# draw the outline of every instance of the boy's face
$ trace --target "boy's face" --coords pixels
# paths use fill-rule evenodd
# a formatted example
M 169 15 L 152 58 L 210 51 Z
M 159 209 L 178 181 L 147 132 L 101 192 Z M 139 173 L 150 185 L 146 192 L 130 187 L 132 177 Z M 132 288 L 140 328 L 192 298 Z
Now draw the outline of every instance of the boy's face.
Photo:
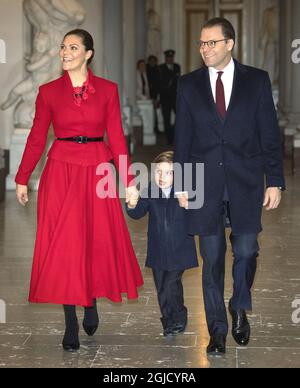
M 173 184 L 173 172 L 174 174 L 173 167 L 173 163 L 164 162 L 162 163 L 156 164 L 155 171 L 155 181 L 158 186 L 162 189 L 166 189 L 170 188 Z

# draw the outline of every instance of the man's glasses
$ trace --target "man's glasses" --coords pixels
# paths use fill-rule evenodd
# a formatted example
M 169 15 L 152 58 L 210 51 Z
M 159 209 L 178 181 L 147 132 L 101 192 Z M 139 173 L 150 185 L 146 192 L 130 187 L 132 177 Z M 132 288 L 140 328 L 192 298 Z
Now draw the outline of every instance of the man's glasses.
M 211 40 L 206 42 L 202 41 L 201 40 L 197 42 L 199 47 L 201 48 L 199 49 L 204 49 L 207 44 L 207 47 L 211 49 L 215 48 L 217 43 L 220 42 L 228 41 L 228 39 L 223 39 L 221 40 Z

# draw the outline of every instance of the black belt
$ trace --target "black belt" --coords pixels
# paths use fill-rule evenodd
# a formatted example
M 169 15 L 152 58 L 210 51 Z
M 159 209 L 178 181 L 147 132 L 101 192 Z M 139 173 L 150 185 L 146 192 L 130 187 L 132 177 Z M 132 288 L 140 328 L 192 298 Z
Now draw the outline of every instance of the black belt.
M 103 142 L 104 140 L 104 138 L 102 137 L 94 138 L 90 138 L 83 136 L 77 136 L 79 137 L 61 138 L 57 138 L 57 140 L 62 141 L 70 141 L 75 142 L 79 144 L 86 144 L 89 142 Z

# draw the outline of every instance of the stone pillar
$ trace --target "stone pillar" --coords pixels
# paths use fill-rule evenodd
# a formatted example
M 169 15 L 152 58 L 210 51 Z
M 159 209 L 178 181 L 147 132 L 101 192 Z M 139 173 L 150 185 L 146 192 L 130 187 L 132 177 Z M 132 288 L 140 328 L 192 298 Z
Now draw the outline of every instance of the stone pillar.
M 6 188 L 5 181 L 5 170 L 4 153 L 4 149 L 3 151 L 0 147 L 0 202 L 4 200 L 5 196 L 5 186 Z
M 136 27 L 136 0 L 126 0 L 126 6 L 123 11 L 123 48 L 124 46 L 123 55 L 123 71 L 124 79 L 123 83 L 124 87 L 124 101 L 125 105 L 129 105 L 133 107 L 136 105 L 136 64 L 137 60 L 136 37 L 137 32 Z
M 296 0 L 287 0 L 280 3 L 280 34 L 281 38 L 280 45 L 280 56 L 281 60 L 280 65 L 280 111 L 282 115 L 288 119 L 290 128 L 292 127 L 296 128 L 300 121 L 300 108 L 299 101 L 300 79 L 300 64 L 296 64 L 292 62 L 292 42 L 296 39 L 300 39 L 300 27 L 299 23 L 300 13 L 300 1 Z
M 105 73 L 105 77 L 119 84 L 119 91 L 121 99 L 121 103 L 123 103 L 123 65 L 122 67 L 123 59 L 123 0 L 104 0 L 104 53 Z
M 299 101 L 300 79 L 300 64 L 294 63 L 292 61 L 291 68 L 291 77 L 292 81 L 291 96 L 291 111 L 289 115 L 291 122 L 300 123 L 300 106 Z M 300 39 L 300 22 L 299 24 L 300 16 L 300 0 L 292 0 L 292 41 L 297 40 L 295 39 Z
M 91 33 L 94 39 L 95 55 L 91 67 L 95 74 L 100 77 L 104 75 L 104 16 L 103 12 L 104 0 L 78 0 L 85 10 L 86 11 L 86 15 L 84 23 L 79 27 L 85 29 Z
M 137 58 L 139 59 L 143 59 L 141 58 L 148 59 L 146 58 L 147 54 L 146 52 L 147 44 L 147 23 L 146 14 L 147 10 L 146 5 L 146 0 L 136 0 L 136 50 Z

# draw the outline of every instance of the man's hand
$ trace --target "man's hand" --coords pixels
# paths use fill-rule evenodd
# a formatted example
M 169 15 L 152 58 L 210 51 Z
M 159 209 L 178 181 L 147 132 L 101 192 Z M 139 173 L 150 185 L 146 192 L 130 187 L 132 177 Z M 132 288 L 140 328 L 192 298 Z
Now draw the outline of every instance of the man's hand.
M 279 188 L 275 187 L 271 188 L 269 188 L 266 190 L 264 203 L 263 206 L 267 208 L 266 209 L 267 211 L 274 210 L 278 208 L 280 204 L 282 196 L 281 190 Z
M 177 197 L 180 205 L 180 207 L 187 209 L 188 209 L 189 202 L 188 199 L 188 193 L 179 193 L 181 194 L 176 194 Z
M 131 201 L 132 204 L 134 200 L 135 202 L 136 200 L 136 204 L 140 196 L 139 192 L 136 187 L 137 186 L 133 186 L 126 188 L 126 201 L 127 205 Z
M 22 206 L 26 206 L 26 202 L 27 204 L 29 202 L 28 195 L 28 187 L 26 186 L 17 184 L 16 189 L 16 194 L 18 201 Z

